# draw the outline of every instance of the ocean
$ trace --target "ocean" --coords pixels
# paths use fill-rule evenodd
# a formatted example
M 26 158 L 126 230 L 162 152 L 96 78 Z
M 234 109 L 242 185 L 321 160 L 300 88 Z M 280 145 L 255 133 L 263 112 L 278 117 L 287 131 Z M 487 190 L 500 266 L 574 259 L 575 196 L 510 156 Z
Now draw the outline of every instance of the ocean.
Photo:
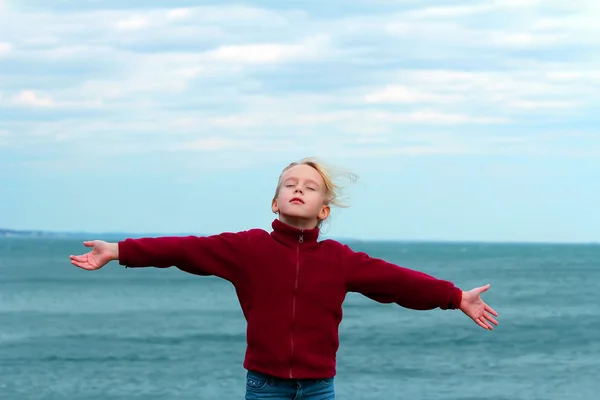
M 459 311 L 416 311 L 375 302 L 357 294 L 349 294 L 344 305 L 344 319 L 340 328 L 336 398 L 346 400 L 397 399 L 476 400 L 593 399 L 600 391 L 600 245 L 590 245 L 360 242 L 351 247 L 453 282 L 465 290 L 489 283 L 492 288 L 484 294 L 484 300 L 499 312 L 499 326 L 492 332 L 481 329 Z M 2 238 L 0 242 L 0 398 L 9 400 L 140 399 L 244 399 L 246 373 L 242 366 L 245 347 L 245 323 L 232 285 L 216 278 L 190 275 L 176 269 L 125 269 L 114 262 L 98 271 L 83 271 L 71 265 L 68 256 L 85 252 L 80 239 Z

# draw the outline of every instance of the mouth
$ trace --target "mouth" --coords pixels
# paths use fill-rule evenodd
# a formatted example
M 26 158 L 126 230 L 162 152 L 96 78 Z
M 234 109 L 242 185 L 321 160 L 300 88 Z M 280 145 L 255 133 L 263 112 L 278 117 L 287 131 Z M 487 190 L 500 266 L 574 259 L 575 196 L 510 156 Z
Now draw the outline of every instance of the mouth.
M 297 197 L 296 197 L 292 199 L 291 198 L 290 203 L 297 204 L 304 204 L 304 201 L 301 199 Z

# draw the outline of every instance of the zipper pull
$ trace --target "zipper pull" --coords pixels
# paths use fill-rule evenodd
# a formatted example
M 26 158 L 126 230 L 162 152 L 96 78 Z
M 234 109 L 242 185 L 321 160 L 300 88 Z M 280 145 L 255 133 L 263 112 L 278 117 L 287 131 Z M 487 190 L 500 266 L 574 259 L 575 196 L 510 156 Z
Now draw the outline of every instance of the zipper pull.
M 299 243 L 303 243 L 303 234 L 301 233 L 299 237 Z

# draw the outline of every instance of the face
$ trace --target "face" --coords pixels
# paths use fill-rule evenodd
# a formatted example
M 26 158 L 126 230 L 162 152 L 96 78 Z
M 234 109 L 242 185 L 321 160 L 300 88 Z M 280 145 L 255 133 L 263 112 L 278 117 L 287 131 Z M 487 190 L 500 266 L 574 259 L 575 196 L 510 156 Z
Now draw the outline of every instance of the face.
M 316 227 L 319 220 L 323 220 L 328 217 L 330 208 L 325 204 L 326 200 L 326 189 L 323 179 L 317 170 L 308 165 L 297 165 L 286 171 L 282 177 L 280 189 L 277 197 L 273 203 L 273 212 L 278 213 L 282 221 L 302 229 Z

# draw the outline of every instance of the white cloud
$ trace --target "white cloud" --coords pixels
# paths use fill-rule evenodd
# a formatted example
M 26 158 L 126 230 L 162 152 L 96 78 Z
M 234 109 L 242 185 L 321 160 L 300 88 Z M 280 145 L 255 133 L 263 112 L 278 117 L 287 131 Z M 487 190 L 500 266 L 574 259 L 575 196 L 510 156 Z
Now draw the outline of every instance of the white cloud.
M 490 138 L 489 137 L 488 142 L 492 144 L 520 144 L 530 142 L 530 139 L 525 137 L 497 137 L 495 138 Z
M 534 110 L 541 109 L 564 109 L 575 108 L 581 105 L 577 102 L 573 101 L 572 102 L 566 101 L 546 101 L 542 100 L 536 101 L 527 101 L 521 100 L 507 103 L 508 106 L 513 108 Z
M 77 111 L 102 108 L 103 104 L 103 98 L 88 98 L 84 96 L 70 96 L 60 100 L 46 94 L 41 94 L 33 90 L 22 90 L 11 97 L 4 100 L 4 102 L 10 105 L 31 108 L 50 108 L 57 111 L 64 111 L 66 110 Z M 0 95 L 0 104 L 3 103 L 3 99 Z
M 461 100 L 462 96 L 430 93 L 412 89 L 399 85 L 392 85 L 366 95 L 364 100 L 368 103 L 447 103 Z
M 347 157 L 364 158 L 373 158 L 397 156 L 406 156 L 410 157 L 444 155 L 458 155 L 481 154 L 486 152 L 472 146 L 462 146 L 439 144 L 416 146 L 397 146 L 388 144 L 387 146 L 378 148 L 358 149 L 345 150 L 344 153 Z
M 180 8 L 169 10 L 166 14 L 166 19 L 173 22 L 180 21 L 204 23 L 213 23 L 230 26 L 234 25 L 243 26 L 249 24 L 258 27 L 266 28 L 272 26 L 285 26 L 290 23 L 290 19 L 304 18 L 305 14 L 298 12 L 274 11 L 266 9 L 255 7 L 230 4 L 225 4 L 221 6 L 204 6 L 198 7 Z
M 379 114 L 385 119 L 396 122 L 412 122 L 416 123 L 445 124 L 499 124 L 509 122 L 508 118 L 492 117 L 485 117 L 473 116 L 466 114 L 455 114 L 428 110 L 401 115 L 395 114 Z
M 231 148 L 236 148 L 245 147 L 250 144 L 245 140 L 214 137 L 198 139 L 190 142 L 186 142 L 174 145 L 170 147 L 172 150 L 185 151 L 208 151 L 221 150 Z
M 12 103 L 17 105 L 33 107 L 52 107 L 54 104 L 53 100 L 47 97 L 37 95 L 34 91 L 28 90 L 24 90 L 12 98 Z
M 200 66 L 193 66 L 189 67 L 184 67 L 174 71 L 175 75 L 182 78 L 184 80 L 192 79 L 198 77 L 203 71 L 207 71 L 204 67 Z
M 261 63 L 278 62 L 302 53 L 302 46 L 290 46 L 274 44 L 258 44 L 256 45 L 223 46 L 207 54 L 209 59 L 220 61 L 238 62 L 245 63 Z
M 408 11 L 402 15 L 406 17 L 419 19 L 422 18 L 452 18 L 468 16 L 493 10 L 496 7 L 492 4 L 476 4 L 478 5 L 466 6 L 449 6 L 429 7 Z
M 494 71 L 473 72 L 445 70 L 401 70 L 389 75 L 387 80 L 395 83 L 374 91 L 366 95 L 365 101 L 391 103 L 423 103 L 445 105 L 454 109 L 458 107 L 484 109 L 493 114 L 502 113 L 509 113 L 516 110 L 572 109 L 578 107 L 585 107 L 588 102 L 584 100 L 591 95 L 589 84 L 595 80 L 600 83 L 600 75 L 592 71 L 564 71 L 560 67 L 514 70 L 502 72 Z M 564 82 L 572 82 L 568 87 Z
M 600 5 L 588 0 L 569 2 L 558 0 L 539 1 L 535 0 L 496 0 L 478 4 L 425 7 L 395 14 L 386 19 L 371 22 L 394 36 L 410 37 L 415 40 L 440 44 L 449 43 L 456 49 L 465 49 L 477 47 L 487 51 L 492 47 L 513 49 L 546 48 L 557 45 L 592 43 L 600 45 L 600 35 L 596 25 L 600 15 Z M 492 20 L 493 24 L 480 23 L 484 20 Z
M 241 45 L 232 45 L 222 46 L 209 52 L 205 54 L 209 60 L 247 64 L 278 63 L 296 59 L 303 59 L 314 58 L 321 55 L 325 57 L 328 46 L 328 41 L 326 37 L 311 37 L 298 44 L 278 44 L 274 43 Z
M 274 11 L 254 7 L 238 5 L 224 5 L 222 6 L 209 6 L 182 8 L 178 8 L 170 10 L 166 13 L 166 20 L 173 22 L 194 22 L 208 24 L 215 24 L 231 26 L 235 25 L 242 26 L 249 24 L 261 25 L 263 28 L 271 26 L 287 26 L 290 22 L 289 18 L 302 18 L 305 14 L 296 12 Z
M 180 20 L 185 19 L 191 16 L 192 14 L 192 10 L 188 8 L 177 8 L 179 9 L 175 9 L 168 11 L 166 16 L 168 20 Z
M 11 52 L 12 48 L 12 47 L 11 43 L 5 42 L 0 42 L 0 56 L 6 55 L 7 54 Z
M 524 48 L 550 46 L 563 42 L 567 40 L 568 36 L 564 34 L 536 34 L 525 32 L 518 33 L 492 32 L 489 38 L 491 43 L 505 46 L 513 48 Z
M 548 33 L 530 32 L 525 28 L 517 27 L 503 30 L 488 28 L 471 28 L 452 22 L 434 22 L 428 21 L 422 22 L 407 21 L 403 22 L 391 22 L 383 24 L 383 29 L 390 34 L 407 38 L 418 38 L 423 41 L 438 46 L 442 44 L 449 44 L 458 49 L 481 48 L 481 49 L 500 48 L 514 49 L 547 47 L 558 44 L 573 42 L 573 36 L 566 32 Z M 439 51 L 445 51 L 441 46 Z
M 147 18 L 142 17 L 138 16 L 132 16 L 125 19 L 119 20 L 116 24 L 117 29 L 125 31 L 137 30 L 148 27 L 150 22 Z
M 478 4 L 464 5 L 436 6 L 420 8 L 401 13 L 402 16 L 414 19 L 457 19 L 463 17 L 472 17 L 479 18 L 480 14 L 491 13 L 501 17 L 501 12 L 514 13 L 518 13 L 529 12 L 536 17 L 545 10 L 576 11 L 580 10 L 586 13 L 600 11 L 600 8 L 595 0 L 579 0 L 571 2 L 567 2 L 562 0 L 484 0 Z
M 600 84 L 600 66 L 598 66 L 596 70 L 565 70 L 565 69 L 554 71 L 550 71 L 546 73 L 546 77 L 550 80 L 561 82 L 575 82 L 580 81 L 581 83 Z
M 56 112 L 52 122 L 32 118 L 15 128 L 10 121 L 0 122 L 0 129 L 19 131 L 20 144 L 35 138 L 37 144 L 62 140 L 61 146 L 80 146 L 80 139 L 102 135 L 121 144 L 120 151 L 138 152 L 189 151 L 237 152 L 267 138 L 270 144 L 258 147 L 265 152 L 318 144 L 318 135 L 376 154 L 490 154 L 496 151 L 488 141 L 509 132 L 516 137 L 523 131 L 535 136 L 540 121 L 566 127 L 579 115 L 591 120 L 600 103 L 597 88 L 600 83 L 600 65 L 597 58 L 600 37 L 593 33 L 598 14 L 592 1 L 578 8 L 552 1 L 493 1 L 441 7 L 424 7 L 408 11 L 375 9 L 357 14 L 324 15 L 306 5 L 307 11 L 285 11 L 231 5 L 166 9 L 109 9 L 71 14 L 18 13 L 0 21 L 8 34 L 5 39 L 13 63 L 9 74 L 0 71 L 0 79 L 5 95 L 2 103 L 22 106 L 20 113 L 40 113 L 36 108 L 45 107 L 44 115 Z M 537 141 L 495 142 L 504 151 L 522 151 L 535 146 Z M 451 134 L 452 138 L 435 136 L 436 131 Z M 163 145 L 167 134 L 173 145 Z M 417 143 L 400 145 L 409 138 Z M 569 13 L 556 12 L 567 7 Z
M 412 112 L 393 112 L 368 109 L 321 112 L 314 110 L 304 112 L 288 110 L 276 107 L 269 109 L 252 109 L 247 112 L 225 116 L 200 118 L 186 121 L 185 126 L 193 125 L 216 128 L 240 132 L 250 128 L 261 128 L 266 129 L 270 128 L 283 129 L 298 129 L 304 127 L 312 127 L 317 128 L 327 125 L 329 131 L 344 131 L 345 125 L 354 127 L 353 132 L 357 134 L 364 133 L 358 127 L 368 125 L 388 126 L 388 128 L 398 125 L 439 125 L 484 124 L 502 124 L 508 122 L 506 118 L 482 116 L 474 116 L 466 114 L 450 113 L 431 110 L 420 110 Z

